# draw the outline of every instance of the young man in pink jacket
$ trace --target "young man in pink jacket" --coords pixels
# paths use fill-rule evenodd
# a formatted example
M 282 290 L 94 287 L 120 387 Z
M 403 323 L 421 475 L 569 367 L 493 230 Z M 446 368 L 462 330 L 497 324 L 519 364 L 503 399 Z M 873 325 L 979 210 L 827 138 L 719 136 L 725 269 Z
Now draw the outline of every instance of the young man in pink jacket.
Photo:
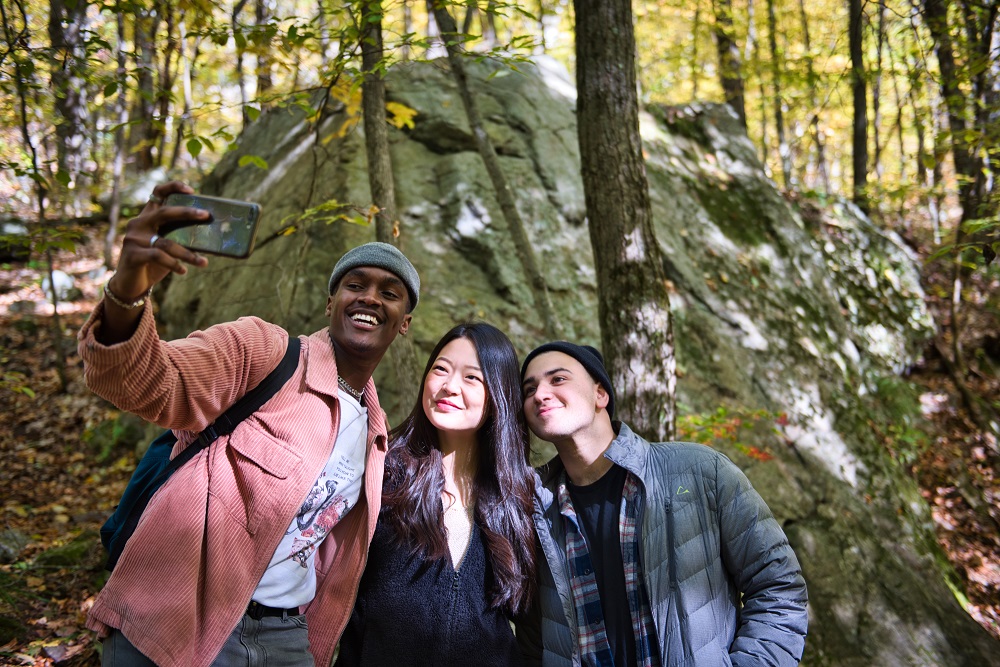
M 302 339 L 296 373 L 263 407 L 178 470 L 153 498 L 88 616 L 87 625 L 104 637 L 103 665 L 232 665 L 307 666 L 329 664 L 341 632 L 348 619 L 379 511 L 387 428 L 371 376 L 394 338 L 407 332 L 419 294 L 419 278 L 412 264 L 392 245 L 372 243 L 351 250 L 338 261 L 330 278 L 326 313 L 330 326 Z M 192 192 L 188 185 L 174 182 L 158 185 L 142 213 L 128 224 L 117 271 L 106 287 L 104 297 L 81 332 L 79 347 L 88 387 L 118 407 L 177 432 L 174 455 L 278 365 L 287 347 L 287 331 L 253 316 L 217 325 L 175 341 L 160 341 L 149 301 L 150 289 L 171 272 L 184 274 L 188 266 L 205 267 L 206 259 L 157 234 L 162 225 L 179 220 L 208 218 L 201 210 L 161 205 L 167 194 Z

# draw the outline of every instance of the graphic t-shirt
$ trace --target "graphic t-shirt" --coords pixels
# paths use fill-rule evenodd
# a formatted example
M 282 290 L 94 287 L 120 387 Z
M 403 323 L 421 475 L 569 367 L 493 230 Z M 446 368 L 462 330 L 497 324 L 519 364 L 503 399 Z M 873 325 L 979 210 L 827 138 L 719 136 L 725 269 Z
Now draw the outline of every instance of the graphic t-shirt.
M 253 596 L 253 600 L 265 605 L 282 608 L 298 607 L 311 601 L 316 591 L 315 552 L 325 537 L 358 501 L 362 487 L 365 467 L 367 434 L 367 409 L 347 393 L 340 389 L 340 429 L 331 457 L 315 482 L 279 544 Z

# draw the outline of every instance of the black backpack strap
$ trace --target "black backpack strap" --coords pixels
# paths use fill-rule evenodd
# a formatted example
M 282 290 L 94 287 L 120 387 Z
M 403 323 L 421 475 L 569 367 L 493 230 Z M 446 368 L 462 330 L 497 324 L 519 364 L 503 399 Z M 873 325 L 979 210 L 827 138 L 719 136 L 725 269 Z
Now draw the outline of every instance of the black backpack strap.
M 153 485 L 154 489 L 158 488 L 170 475 L 189 461 L 199 452 L 223 435 L 229 435 L 239 423 L 262 407 L 288 380 L 297 368 L 301 340 L 290 336 L 284 356 L 278 366 L 262 381 L 228 409 L 210 425 L 161 471 Z M 142 502 L 136 517 L 136 522 L 148 501 L 146 497 Z
M 156 475 L 153 482 L 146 484 L 124 517 L 121 528 L 116 531 L 116 537 L 109 548 L 108 571 L 113 570 L 125 546 L 127 539 L 134 531 L 146 507 L 154 494 L 171 475 L 220 436 L 230 434 L 238 423 L 258 410 L 289 380 L 297 368 L 301 341 L 296 337 L 290 337 L 284 356 L 278 366 L 260 383 L 234 404 L 210 426 L 200 433 L 196 439 Z M 165 445 L 175 441 L 172 432 L 167 431 L 156 440 L 164 439 Z M 118 533 L 124 535 L 124 539 L 117 538 Z
M 290 378 L 297 368 L 301 341 L 296 337 L 289 337 L 285 354 L 278 366 L 261 382 L 221 415 L 198 436 L 184 452 L 192 449 L 199 450 L 210 444 L 220 437 L 232 433 L 238 424 L 261 408 Z

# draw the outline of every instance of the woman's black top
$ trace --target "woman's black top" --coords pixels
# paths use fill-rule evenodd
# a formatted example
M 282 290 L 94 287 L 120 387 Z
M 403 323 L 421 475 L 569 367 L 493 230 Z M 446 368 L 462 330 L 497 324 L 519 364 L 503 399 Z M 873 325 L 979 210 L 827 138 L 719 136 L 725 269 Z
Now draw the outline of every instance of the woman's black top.
M 522 666 L 521 654 L 506 614 L 490 607 L 487 595 L 493 584 L 492 568 L 487 558 L 481 531 L 474 523 L 469 546 L 457 572 L 448 558 L 430 561 L 411 555 L 408 549 L 394 544 L 392 527 L 382 516 L 379 520 L 370 549 L 366 570 L 361 580 L 356 604 L 340 643 L 340 651 L 335 667 L 393 667 L 400 665 L 436 667 L 501 666 Z

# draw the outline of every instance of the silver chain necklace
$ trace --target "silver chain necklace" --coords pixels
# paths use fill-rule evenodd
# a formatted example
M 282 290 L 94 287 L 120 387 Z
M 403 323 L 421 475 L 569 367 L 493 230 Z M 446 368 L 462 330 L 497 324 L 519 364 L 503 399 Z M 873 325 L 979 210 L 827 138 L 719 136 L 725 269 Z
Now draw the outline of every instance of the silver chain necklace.
M 340 387 L 350 395 L 354 397 L 361 404 L 364 394 L 364 389 L 360 390 L 360 391 L 353 388 L 342 376 L 338 376 L 338 383 Z
M 338 384 L 343 390 L 353 397 L 360 403 L 362 403 L 364 394 L 364 388 L 361 390 L 354 389 L 342 376 L 338 374 Z M 328 329 L 328 336 L 335 355 L 336 355 L 336 349 L 333 343 L 332 333 Z

